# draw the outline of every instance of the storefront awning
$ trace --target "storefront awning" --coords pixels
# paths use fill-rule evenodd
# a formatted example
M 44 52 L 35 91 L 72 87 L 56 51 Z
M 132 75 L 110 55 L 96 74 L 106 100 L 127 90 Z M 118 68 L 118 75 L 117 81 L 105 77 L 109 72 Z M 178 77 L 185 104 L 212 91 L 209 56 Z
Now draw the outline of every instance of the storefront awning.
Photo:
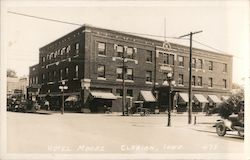
M 194 94 L 194 100 L 195 100 L 201 103 L 208 103 L 208 100 L 201 94 Z
M 65 101 L 68 102 L 74 102 L 78 101 L 78 96 L 74 95 L 71 96 L 68 97 L 68 99 L 67 97 Z
M 231 97 L 227 96 L 223 96 L 220 98 L 224 101 L 225 101 Z
M 91 91 L 91 95 L 95 98 L 106 99 L 112 99 L 110 100 L 114 99 L 118 99 L 117 98 L 114 94 L 109 92 Z
M 215 95 L 208 95 L 208 98 L 209 102 L 217 103 L 221 103 L 222 101 Z
M 149 102 L 156 102 L 156 100 L 154 96 L 151 91 L 140 91 L 141 94 L 144 100 L 144 101 Z
M 186 93 L 179 93 L 180 98 L 181 96 L 182 101 L 186 102 L 190 101 L 188 99 L 188 94 Z

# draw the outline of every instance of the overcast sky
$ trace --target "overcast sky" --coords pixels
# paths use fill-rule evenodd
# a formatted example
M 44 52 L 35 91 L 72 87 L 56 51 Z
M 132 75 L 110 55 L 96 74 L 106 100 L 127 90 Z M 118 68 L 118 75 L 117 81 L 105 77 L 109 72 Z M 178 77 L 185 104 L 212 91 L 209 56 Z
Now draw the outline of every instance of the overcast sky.
M 130 32 L 158 35 L 164 35 L 164 17 L 166 17 L 166 35 L 176 37 L 194 31 L 203 30 L 203 32 L 194 36 L 194 39 L 228 54 L 234 55 L 233 64 L 233 81 L 242 84 L 242 78 L 249 74 L 247 67 L 249 60 L 249 2 L 245 0 L 216 1 L 212 1 L 173 1 L 167 2 L 157 1 L 155 2 L 151 1 L 107 2 L 67 1 L 46 1 L 42 2 L 32 1 L 24 1 L 20 2 L 16 1 L 8 1 L 1 5 L 2 27 L 4 36 L 2 39 L 3 45 L 2 50 L 7 60 L 6 67 L 13 69 L 17 72 L 18 76 L 28 75 L 30 66 L 38 63 L 39 48 L 70 32 L 79 27 L 79 26 L 60 23 L 48 21 L 6 13 L 10 11 L 41 17 L 82 24 L 86 23 L 95 26 L 104 28 Z M 168 41 L 182 44 L 189 45 L 188 40 L 181 40 L 167 39 Z M 194 47 L 211 50 L 213 49 L 194 43 Z M 150 37 L 156 39 L 160 38 Z

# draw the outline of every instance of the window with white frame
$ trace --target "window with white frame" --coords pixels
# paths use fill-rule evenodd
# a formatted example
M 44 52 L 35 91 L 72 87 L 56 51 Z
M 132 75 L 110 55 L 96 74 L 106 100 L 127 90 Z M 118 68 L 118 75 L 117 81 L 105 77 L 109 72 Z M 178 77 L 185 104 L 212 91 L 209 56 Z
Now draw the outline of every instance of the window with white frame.
M 78 65 L 76 65 L 75 68 L 75 78 L 78 78 L 79 76 L 79 72 L 78 74 L 79 70 Z
M 146 53 L 146 61 L 148 62 L 152 62 L 153 57 L 152 53 L 153 55 L 152 51 L 147 50 Z
M 192 76 L 192 85 L 195 86 L 195 76 Z
M 211 72 L 213 69 L 213 63 L 214 62 L 210 61 L 208 63 L 208 68 Z
M 146 71 L 146 82 L 152 82 L 152 71 Z
M 169 63 L 167 64 L 174 65 L 174 55 L 173 54 L 169 54 Z
M 75 50 L 76 54 L 79 54 L 79 50 L 80 46 L 79 43 L 76 43 L 75 46 Z
M 103 65 L 98 65 L 97 69 L 98 75 L 97 76 L 101 78 L 105 78 L 105 66 Z
M 66 50 L 66 47 L 63 47 L 61 50 L 61 55 L 64 55 Z
M 118 45 L 116 49 L 117 57 L 123 57 L 124 49 L 124 47 L 119 45 Z
M 134 49 L 132 47 L 128 47 L 127 50 L 127 58 L 133 59 L 134 57 Z
M 53 76 L 56 81 L 57 75 L 56 70 L 55 72 L 54 70 L 53 75 Z
M 127 96 L 132 97 L 133 97 L 133 90 L 131 89 L 127 89 Z
M 224 88 L 227 88 L 227 80 L 225 79 L 223 79 L 223 84 Z
M 63 80 L 63 69 L 60 69 L 60 80 Z
M 98 42 L 98 55 L 106 55 L 106 44 L 102 42 Z
M 208 82 L 208 87 L 213 87 L 213 78 L 211 77 L 209 77 Z
M 116 89 L 116 96 L 123 96 L 123 90 L 121 89 Z
M 202 77 L 200 76 L 198 76 L 197 82 L 197 86 L 202 86 Z
M 169 64 L 169 54 L 163 54 L 163 63 L 165 64 Z
M 58 54 L 57 50 L 56 52 L 55 50 L 54 57 L 55 58 L 56 58 Z
M 117 79 L 123 79 L 123 78 L 122 74 L 123 70 L 120 66 L 119 68 L 116 68 Z
M 197 70 L 198 69 L 202 69 L 202 64 L 203 66 L 202 61 L 202 59 L 198 59 L 196 65 Z
M 183 85 L 184 83 L 184 78 L 183 74 L 179 74 L 178 83 L 178 84 Z
M 69 44 L 66 49 L 66 53 L 69 53 L 71 49 L 71 46 Z
M 133 69 L 131 68 L 127 68 L 127 79 L 129 80 L 133 80 Z
M 196 59 L 194 58 L 192 58 L 192 68 L 196 68 Z
M 178 56 L 179 66 L 184 66 L 184 57 L 182 56 Z
M 69 70 L 69 68 L 67 66 L 65 69 L 65 77 L 68 78 Z

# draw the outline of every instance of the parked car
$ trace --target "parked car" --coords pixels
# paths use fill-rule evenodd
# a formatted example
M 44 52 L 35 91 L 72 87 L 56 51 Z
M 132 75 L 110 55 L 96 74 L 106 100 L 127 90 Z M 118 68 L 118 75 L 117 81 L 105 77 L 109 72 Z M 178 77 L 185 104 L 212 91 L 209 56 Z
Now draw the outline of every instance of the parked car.
M 225 135 L 227 131 L 237 131 L 239 136 L 242 137 L 244 137 L 244 120 L 242 120 L 242 118 L 237 115 L 231 115 L 227 118 L 229 119 L 225 119 L 217 120 L 217 123 L 213 126 L 216 127 L 216 132 L 218 136 L 223 136 Z

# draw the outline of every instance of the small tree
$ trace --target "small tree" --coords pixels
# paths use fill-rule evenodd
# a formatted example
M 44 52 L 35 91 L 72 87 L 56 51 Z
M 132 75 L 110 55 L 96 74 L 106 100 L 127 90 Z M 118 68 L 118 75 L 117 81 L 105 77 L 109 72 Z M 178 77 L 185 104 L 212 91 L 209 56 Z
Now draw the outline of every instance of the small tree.
M 238 93 L 233 95 L 227 100 L 219 105 L 219 114 L 221 117 L 226 119 L 233 113 L 237 114 L 242 106 L 244 107 L 242 102 L 244 101 L 244 91 L 242 90 Z
M 17 78 L 15 77 L 17 77 L 16 73 L 17 72 L 11 69 L 7 69 L 7 77 Z

